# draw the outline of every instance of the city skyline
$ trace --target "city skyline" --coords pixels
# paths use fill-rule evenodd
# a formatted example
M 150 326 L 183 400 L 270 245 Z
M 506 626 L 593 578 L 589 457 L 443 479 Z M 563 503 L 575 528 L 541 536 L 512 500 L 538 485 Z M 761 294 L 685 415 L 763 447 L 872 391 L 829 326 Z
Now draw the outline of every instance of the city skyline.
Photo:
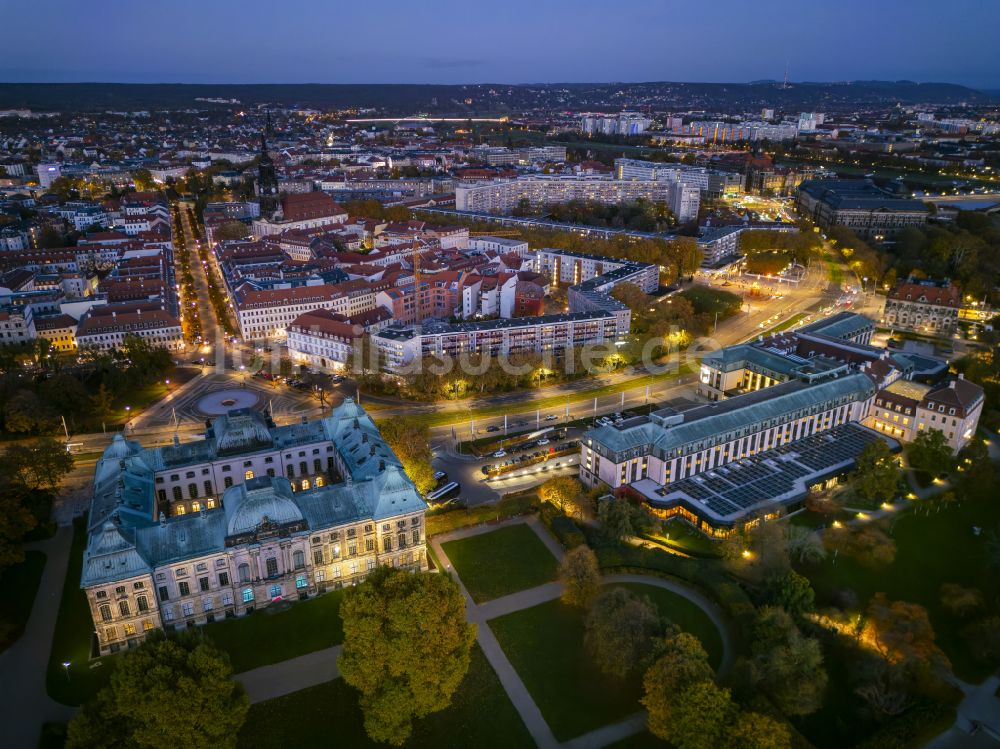
M 896 80 L 957 83 L 983 89 L 1000 88 L 1000 52 L 990 41 L 992 10 L 986 4 L 957 0 L 945 16 L 937 4 L 894 0 L 873 5 L 851 0 L 832 8 L 772 1 L 748 11 L 744 5 L 726 0 L 715 4 L 709 19 L 702 8 L 674 2 L 637 2 L 609 13 L 606 5 L 555 0 L 542 7 L 515 0 L 484 19 L 476 9 L 448 0 L 435 3 L 433 8 L 393 8 L 378 14 L 361 7 L 331 7 L 312 0 L 302 0 L 294 16 L 275 18 L 273 7 L 256 0 L 239 5 L 178 3 L 170 11 L 124 4 L 116 0 L 101 3 L 105 13 L 80 16 L 66 0 L 54 0 L 43 7 L 26 5 L 8 10 L 10 27 L 29 30 L 10 39 L 0 62 L 0 80 L 11 82 L 228 83 L 417 83 L 430 84 L 677 81 L 732 83 L 784 78 L 786 68 L 791 81 Z M 766 45 L 753 41 L 771 35 Z

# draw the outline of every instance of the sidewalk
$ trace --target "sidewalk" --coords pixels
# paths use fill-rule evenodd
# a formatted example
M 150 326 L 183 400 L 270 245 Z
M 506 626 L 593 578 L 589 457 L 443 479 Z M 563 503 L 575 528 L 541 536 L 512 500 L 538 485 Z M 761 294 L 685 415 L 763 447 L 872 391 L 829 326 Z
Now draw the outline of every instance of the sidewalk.
M 46 722 L 67 722 L 73 715 L 76 709 L 57 703 L 49 697 L 46 690 L 46 672 L 67 569 L 73 531 L 72 526 L 60 526 L 53 538 L 27 545 L 26 549 L 42 551 L 46 554 L 46 561 L 36 598 L 23 635 L 0 656 L 0 722 L 3 726 L 3 746 L 9 749 L 35 749 L 38 745 L 42 724 Z
M 619 722 L 600 728 L 561 744 L 555 738 L 537 705 L 503 651 L 488 625 L 489 620 L 559 598 L 562 592 L 562 583 L 551 582 L 476 605 L 472 599 L 442 548 L 442 543 L 481 535 L 503 527 L 521 523 L 527 524 L 557 559 L 564 557 L 564 550 L 546 530 L 537 516 L 512 518 L 498 524 L 461 529 L 429 540 L 434 550 L 446 571 L 453 574 L 465 599 L 469 620 L 477 624 L 479 643 L 514 706 L 540 749 L 600 749 L 645 730 L 645 714 L 640 711 Z M 699 592 L 679 583 L 659 577 L 636 574 L 618 574 L 603 576 L 602 584 L 637 583 L 663 588 L 686 598 L 702 608 L 719 631 L 723 646 L 723 652 L 719 673 L 724 676 L 732 667 L 735 657 L 735 649 L 731 633 L 719 608 Z

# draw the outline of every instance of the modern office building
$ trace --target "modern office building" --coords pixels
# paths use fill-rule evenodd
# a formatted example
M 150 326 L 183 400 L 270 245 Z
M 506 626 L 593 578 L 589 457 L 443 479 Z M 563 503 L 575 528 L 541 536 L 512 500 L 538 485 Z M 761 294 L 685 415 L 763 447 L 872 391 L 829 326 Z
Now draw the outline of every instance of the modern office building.
M 326 419 L 277 427 L 266 414 L 239 408 L 213 420 L 203 440 L 148 449 L 118 434 L 97 463 L 80 587 L 86 592 L 96 637 L 95 657 L 139 645 L 150 631 L 182 629 L 248 613 L 284 599 L 304 599 L 363 580 L 378 564 L 407 569 L 427 569 L 424 520 L 426 505 L 365 410 L 348 398 Z
M 875 323 L 854 313 L 844 313 L 803 328 L 713 352 L 702 359 L 698 391 L 708 402 L 675 401 L 650 414 L 588 431 L 581 442 L 580 479 L 589 486 L 605 486 L 644 502 L 660 517 L 681 516 L 711 536 L 725 536 L 740 526 L 797 509 L 812 489 L 826 485 L 852 469 L 865 445 L 882 438 L 894 449 L 923 430 L 941 430 L 954 452 L 966 445 L 975 433 L 983 402 L 983 389 L 961 378 L 948 380 L 946 362 L 869 346 Z

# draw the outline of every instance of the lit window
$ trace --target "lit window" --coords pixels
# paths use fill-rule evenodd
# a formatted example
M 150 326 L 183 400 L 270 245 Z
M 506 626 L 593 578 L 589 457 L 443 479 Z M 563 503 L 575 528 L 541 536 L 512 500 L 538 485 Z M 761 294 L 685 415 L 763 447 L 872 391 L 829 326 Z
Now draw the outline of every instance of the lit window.
M 245 480 L 250 480 L 254 478 L 254 471 L 252 470 L 247 470 L 245 473 Z

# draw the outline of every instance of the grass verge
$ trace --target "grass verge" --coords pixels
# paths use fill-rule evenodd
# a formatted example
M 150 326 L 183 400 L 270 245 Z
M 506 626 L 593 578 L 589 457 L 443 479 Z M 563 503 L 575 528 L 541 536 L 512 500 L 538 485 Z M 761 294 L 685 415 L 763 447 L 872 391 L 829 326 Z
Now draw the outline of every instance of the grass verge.
M 540 585 L 555 579 L 557 562 L 549 550 L 530 527 L 522 523 L 497 529 L 484 534 L 444 543 L 443 548 L 473 600 L 479 603 Z

